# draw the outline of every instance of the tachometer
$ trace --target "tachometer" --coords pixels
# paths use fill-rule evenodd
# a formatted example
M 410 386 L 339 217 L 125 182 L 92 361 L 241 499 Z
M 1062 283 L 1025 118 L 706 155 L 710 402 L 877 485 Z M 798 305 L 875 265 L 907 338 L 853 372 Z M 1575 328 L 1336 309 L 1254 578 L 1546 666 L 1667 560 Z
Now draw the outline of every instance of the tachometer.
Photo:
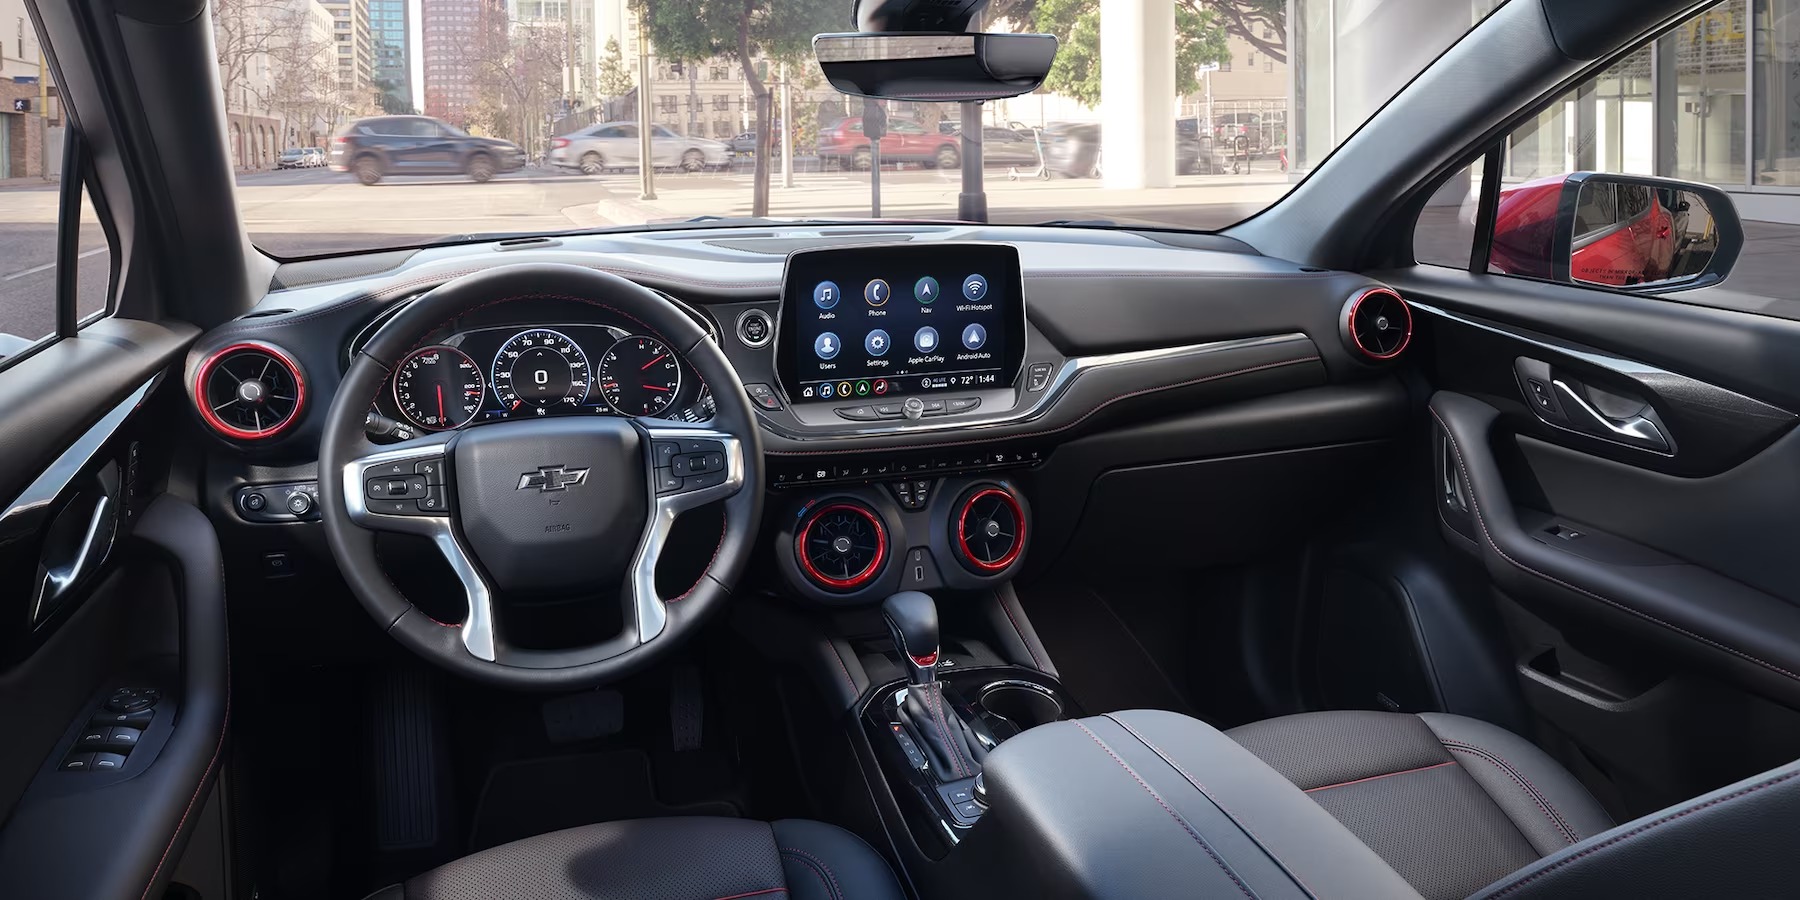
M 481 371 L 474 361 L 460 350 L 445 346 L 431 346 L 413 352 L 402 360 L 393 377 L 394 398 L 401 413 L 415 425 L 433 431 L 458 428 L 467 423 L 479 409 L 485 394 L 485 385 Z
M 619 340 L 603 355 L 599 370 L 599 385 L 602 395 L 615 410 L 627 416 L 657 416 L 667 410 L 675 400 L 681 388 L 681 373 L 678 359 L 663 342 L 650 337 L 634 335 Z
M 586 400 L 591 382 L 588 360 L 579 345 L 562 333 L 548 329 L 531 329 L 515 335 L 502 345 L 493 362 L 493 382 L 496 395 L 507 412 L 545 415 L 553 408 L 578 406 Z

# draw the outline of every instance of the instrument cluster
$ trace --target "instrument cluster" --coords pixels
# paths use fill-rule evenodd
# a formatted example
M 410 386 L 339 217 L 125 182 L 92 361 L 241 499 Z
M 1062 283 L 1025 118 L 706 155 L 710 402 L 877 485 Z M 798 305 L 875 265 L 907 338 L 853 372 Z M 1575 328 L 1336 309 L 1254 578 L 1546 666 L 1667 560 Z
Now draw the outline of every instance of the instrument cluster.
M 611 324 L 573 323 L 556 325 L 503 325 L 461 330 L 433 340 L 407 354 L 396 364 L 388 390 L 377 400 L 375 412 L 420 430 L 436 432 L 521 417 L 600 414 L 699 422 L 713 418 L 712 395 L 683 359 L 660 339 Z

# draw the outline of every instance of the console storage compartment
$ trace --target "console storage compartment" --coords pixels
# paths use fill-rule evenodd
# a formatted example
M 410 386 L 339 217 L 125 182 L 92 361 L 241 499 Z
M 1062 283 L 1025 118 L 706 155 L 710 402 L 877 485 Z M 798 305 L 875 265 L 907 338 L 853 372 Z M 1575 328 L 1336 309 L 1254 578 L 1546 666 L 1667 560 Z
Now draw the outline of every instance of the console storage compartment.
M 1298 788 L 1222 733 L 1196 720 L 1165 711 L 1140 710 L 1038 725 L 1001 744 L 987 759 L 984 777 L 989 809 L 928 878 L 946 897 L 1140 898 L 1144 897 L 1235 898 L 1417 898 L 1418 894 L 1387 864 Z

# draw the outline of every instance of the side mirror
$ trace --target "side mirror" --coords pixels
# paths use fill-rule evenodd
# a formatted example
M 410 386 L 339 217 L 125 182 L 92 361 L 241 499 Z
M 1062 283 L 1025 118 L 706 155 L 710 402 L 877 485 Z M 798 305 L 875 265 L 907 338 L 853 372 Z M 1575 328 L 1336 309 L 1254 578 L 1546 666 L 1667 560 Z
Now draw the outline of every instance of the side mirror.
M 1054 61 L 1059 43 L 1054 36 L 1039 34 L 925 34 L 891 33 L 818 34 L 813 40 L 814 51 L 824 75 L 836 90 L 853 96 L 929 102 L 997 100 L 1030 93 L 1043 83 Z
M 1677 180 L 1605 173 L 1580 172 L 1503 187 L 1497 204 L 1489 271 L 1651 294 L 1709 286 L 1724 281 L 1743 247 L 1743 228 L 1729 196 L 1716 187 Z

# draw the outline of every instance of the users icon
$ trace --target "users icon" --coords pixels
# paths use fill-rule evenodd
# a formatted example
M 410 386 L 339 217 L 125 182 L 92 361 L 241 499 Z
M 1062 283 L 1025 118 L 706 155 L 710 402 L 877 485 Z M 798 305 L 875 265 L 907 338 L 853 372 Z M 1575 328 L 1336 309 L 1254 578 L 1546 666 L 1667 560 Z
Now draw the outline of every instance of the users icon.
M 821 359 L 830 360 L 836 357 L 841 349 L 841 345 L 836 335 L 829 331 L 820 335 L 815 341 L 815 352 Z

